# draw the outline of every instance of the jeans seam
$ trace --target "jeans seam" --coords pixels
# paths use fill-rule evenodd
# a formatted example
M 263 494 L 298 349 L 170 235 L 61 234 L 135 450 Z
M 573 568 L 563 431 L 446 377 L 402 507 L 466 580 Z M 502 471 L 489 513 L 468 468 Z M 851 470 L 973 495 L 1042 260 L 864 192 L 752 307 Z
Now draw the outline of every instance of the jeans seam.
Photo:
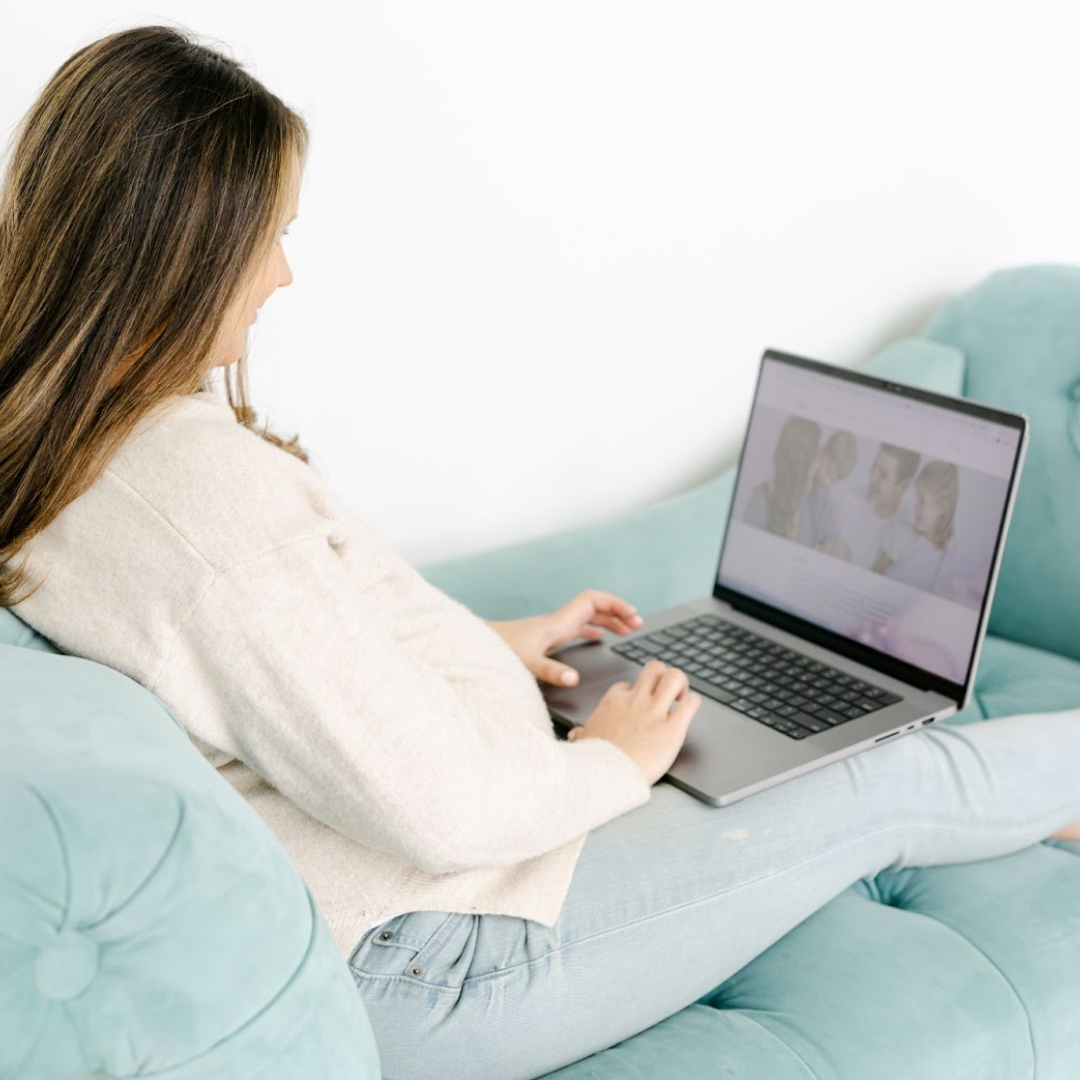
M 376 980 L 400 980 L 412 987 L 421 986 L 426 990 L 433 990 L 456 995 L 460 994 L 461 990 L 456 987 L 430 982 L 422 978 L 400 973 L 373 973 L 359 970 L 350 963 L 348 965 L 355 979 Z M 475 978 L 488 978 L 488 974 Z M 463 984 L 470 981 L 466 979 Z
M 441 949 L 455 925 L 455 913 L 447 913 L 446 916 L 426 942 L 417 952 L 412 962 L 416 962 L 419 958 L 424 957 L 420 962 L 426 970 L 428 958 L 433 954 L 437 955 L 439 949 Z M 424 956 L 426 952 L 428 956 Z

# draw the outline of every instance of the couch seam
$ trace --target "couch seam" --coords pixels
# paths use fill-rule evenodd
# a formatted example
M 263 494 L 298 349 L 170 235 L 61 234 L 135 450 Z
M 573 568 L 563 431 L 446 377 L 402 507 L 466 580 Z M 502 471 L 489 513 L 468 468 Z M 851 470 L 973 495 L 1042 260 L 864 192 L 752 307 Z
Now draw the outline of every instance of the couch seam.
M 808 1062 L 787 1042 L 776 1033 L 762 1023 L 758 1017 L 740 1009 L 732 1009 L 733 1012 L 737 1012 L 756 1025 L 761 1031 L 765 1032 L 785 1049 L 803 1066 L 811 1080 L 820 1080 L 820 1074 L 810 1066 Z
M 27 787 L 43 808 L 49 820 L 55 835 L 63 862 L 65 885 L 64 908 L 62 927 L 66 930 L 71 911 L 72 887 L 72 876 L 70 855 L 59 821 L 47 800 L 33 783 L 28 782 Z
M 1031 1065 L 1030 1080 L 1038 1076 L 1037 1058 L 1030 1011 L 1016 987 L 997 963 L 969 937 L 955 927 L 935 916 L 909 908 L 896 908 L 896 905 L 889 905 L 896 910 L 901 910 L 904 914 L 931 920 L 947 932 L 968 945 L 976 955 L 982 958 L 990 968 L 994 970 L 1015 999 L 1025 1020 L 1031 1057 Z
M 187 818 L 186 805 L 182 799 L 177 799 L 179 810 L 176 822 L 171 835 L 153 865 L 123 901 L 94 923 L 85 925 L 84 929 L 96 929 L 106 922 L 114 918 L 136 899 L 149 882 L 156 876 L 167 858 L 175 847 Z

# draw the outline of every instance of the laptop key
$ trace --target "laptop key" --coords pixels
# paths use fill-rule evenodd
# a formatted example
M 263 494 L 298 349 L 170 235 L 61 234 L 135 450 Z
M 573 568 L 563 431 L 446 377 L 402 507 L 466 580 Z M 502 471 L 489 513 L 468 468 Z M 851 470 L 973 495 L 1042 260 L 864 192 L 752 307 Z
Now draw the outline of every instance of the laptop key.
M 849 718 L 840 713 L 833 710 L 825 709 L 818 709 L 813 715 L 833 726 L 840 724 L 845 723 Z
M 722 704 L 731 705 L 737 696 L 728 691 L 691 675 L 689 681 L 691 689 Z
M 612 648 L 642 665 L 654 658 L 685 671 L 694 690 L 770 726 L 783 721 L 792 729 L 784 734 L 802 738 L 875 711 L 901 700 L 898 696 L 771 641 L 716 616 L 699 616 Z

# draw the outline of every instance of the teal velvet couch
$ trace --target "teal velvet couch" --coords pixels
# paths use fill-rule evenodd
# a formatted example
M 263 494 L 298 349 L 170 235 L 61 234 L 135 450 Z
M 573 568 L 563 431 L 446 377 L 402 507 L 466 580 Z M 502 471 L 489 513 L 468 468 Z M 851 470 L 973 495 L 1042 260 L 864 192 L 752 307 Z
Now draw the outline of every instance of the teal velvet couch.
M 374 1080 L 380 1075 L 377 1042 L 348 972 L 294 867 L 262 821 L 195 750 L 170 709 L 131 679 L 97 663 L 62 654 L 8 611 L 0 609 L 0 1080 L 151 1076 L 165 1080 Z M 1076 1080 L 1080 1075 L 1080 846 L 1051 840 L 998 860 L 887 873 L 856 883 L 699 1001 L 630 1039 L 549 1074 L 549 1080 L 721 1080 L 866 1080 Z M 950 723 L 1080 704 L 1080 268 L 1044 266 L 1000 272 L 944 306 L 921 336 L 897 341 L 865 366 L 890 378 L 1020 409 L 1032 420 L 1032 439 L 972 705 Z M 487 618 L 510 618 L 556 608 L 587 585 L 617 592 L 647 614 L 708 591 L 734 480 L 730 467 L 705 483 L 616 519 L 421 568 L 427 579 Z

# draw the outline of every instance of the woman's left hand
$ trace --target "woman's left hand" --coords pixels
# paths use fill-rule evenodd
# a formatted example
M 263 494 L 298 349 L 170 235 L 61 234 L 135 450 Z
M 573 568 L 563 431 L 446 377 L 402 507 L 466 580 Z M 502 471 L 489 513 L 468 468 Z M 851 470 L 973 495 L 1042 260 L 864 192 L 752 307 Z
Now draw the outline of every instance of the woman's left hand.
M 487 620 L 538 680 L 561 686 L 576 686 L 579 676 L 575 669 L 546 655 L 578 637 L 599 641 L 606 628 L 623 635 L 631 633 L 643 624 L 643 619 L 630 604 L 615 595 L 594 589 L 586 589 L 553 613 L 513 620 Z

